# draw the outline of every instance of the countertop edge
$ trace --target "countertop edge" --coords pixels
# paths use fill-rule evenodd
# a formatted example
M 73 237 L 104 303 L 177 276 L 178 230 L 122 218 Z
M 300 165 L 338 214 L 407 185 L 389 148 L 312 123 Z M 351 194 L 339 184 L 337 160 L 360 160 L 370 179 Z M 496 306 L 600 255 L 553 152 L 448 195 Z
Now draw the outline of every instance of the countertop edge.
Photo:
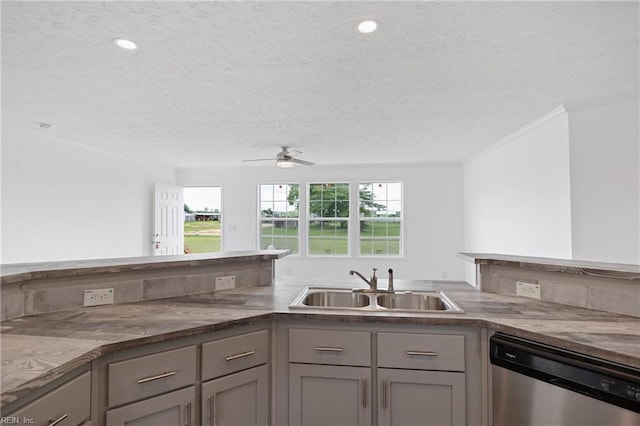
M 86 276 L 117 272 L 133 272 L 159 270 L 180 267 L 205 266 L 233 262 L 247 262 L 265 260 L 275 260 L 280 259 L 290 254 L 290 250 L 258 250 L 256 251 L 234 251 L 211 254 L 193 254 L 162 256 L 150 256 L 123 258 L 69 261 L 14 264 L 6 264 L 0 265 L 0 283 L 4 285 L 37 279 Z
M 622 279 L 634 281 L 640 283 L 640 265 L 598 262 L 577 260 L 536 257 L 520 256 L 486 253 L 472 253 L 462 252 L 457 255 L 463 259 L 474 263 L 477 265 L 486 265 L 507 266 L 516 267 L 541 271 L 562 272 L 580 275 L 606 277 Z

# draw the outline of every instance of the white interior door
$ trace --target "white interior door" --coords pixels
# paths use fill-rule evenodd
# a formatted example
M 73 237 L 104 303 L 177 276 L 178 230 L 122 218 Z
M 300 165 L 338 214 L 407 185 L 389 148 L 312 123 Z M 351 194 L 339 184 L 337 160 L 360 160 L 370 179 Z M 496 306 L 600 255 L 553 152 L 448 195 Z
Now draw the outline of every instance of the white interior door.
M 166 184 L 156 183 L 155 187 L 154 206 L 154 247 L 153 251 L 154 255 L 164 255 L 183 254 L 184 250 L 184 215 L 183 210 L 184 208 L 182 187 Z

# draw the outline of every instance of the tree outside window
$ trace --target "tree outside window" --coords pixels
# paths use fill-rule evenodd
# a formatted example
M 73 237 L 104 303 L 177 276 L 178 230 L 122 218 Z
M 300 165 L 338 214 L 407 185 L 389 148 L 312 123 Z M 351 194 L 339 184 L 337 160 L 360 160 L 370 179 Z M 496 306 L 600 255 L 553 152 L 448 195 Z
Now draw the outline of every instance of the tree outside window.
M 308 245 L 310 255 L 328 256 L 345 256 L 349 254 L 349 229 L 350 207 L 350 189 L 348 183 L 310 183 L 308 189 L 308 222 L 309 226 Z
M 399 256 L 402 252 L 402 182 L 364 182 L 359 184 L 359 254 L 365 256 Z

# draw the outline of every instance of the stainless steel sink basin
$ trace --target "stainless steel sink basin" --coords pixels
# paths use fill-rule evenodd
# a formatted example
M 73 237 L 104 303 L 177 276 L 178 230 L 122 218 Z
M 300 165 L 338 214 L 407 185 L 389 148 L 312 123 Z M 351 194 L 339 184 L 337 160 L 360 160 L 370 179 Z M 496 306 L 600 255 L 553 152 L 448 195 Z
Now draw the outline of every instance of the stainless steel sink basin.
M 464 313 L 462 309 L 446 295 L 442 292 L 436 291 L 402 291 L 388 292 L 383 290 L 379 291 L 373 291 L 366 289 L 347 289 L 312 287 L 306 287 L 289 306 L 292 309 L 320 309 L 351 310 L 381 312 Z
M 444 311 L 448 310 L 448 306 L 444 299 L 439 295 L 419 294 L 401 294 L 383 294 L 377 296 L 377 302 L 380 307 L 391 309 L 399 309 L 423 311 L 427 310 Z
M 370 304 L 370 300 L 368 296 L 360 293 L 336 291 L 319 291 L 309 292 L 304 298 L 301 303 L 306 306 L 319 307 L 353 308 L 359 308 L 367 306 Z

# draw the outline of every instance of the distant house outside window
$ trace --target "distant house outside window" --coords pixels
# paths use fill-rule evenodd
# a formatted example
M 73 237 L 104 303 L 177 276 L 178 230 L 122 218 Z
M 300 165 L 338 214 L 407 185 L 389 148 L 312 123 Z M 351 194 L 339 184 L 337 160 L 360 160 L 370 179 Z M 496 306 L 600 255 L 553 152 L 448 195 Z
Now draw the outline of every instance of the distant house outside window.
M 259 227 L 259 243 L 261 249 L 273 248 L 291 250 L 291 254 L 299 254 L 299 184 L 280 183 L 282 184 L 259 184 L 259 204 L 260 208 Z
M 185 253 L 213 253 L 222 251 L 222 213 L 221 196 L 222 188 L 218 186 L 216 187 L 187 187 L 183 188 L 184 209 L 184 249 Z
M 359 255 L 364 256 L 400 256 L 402 252 L 402 182 L 360 182 L 359 187 Z
M 308 253 L 312 256 L 348 256 L 350 252 L 349 247 L 350 194 L 350 188 L 349 183 L 333 182 L 309 183 L 308 188 Z

